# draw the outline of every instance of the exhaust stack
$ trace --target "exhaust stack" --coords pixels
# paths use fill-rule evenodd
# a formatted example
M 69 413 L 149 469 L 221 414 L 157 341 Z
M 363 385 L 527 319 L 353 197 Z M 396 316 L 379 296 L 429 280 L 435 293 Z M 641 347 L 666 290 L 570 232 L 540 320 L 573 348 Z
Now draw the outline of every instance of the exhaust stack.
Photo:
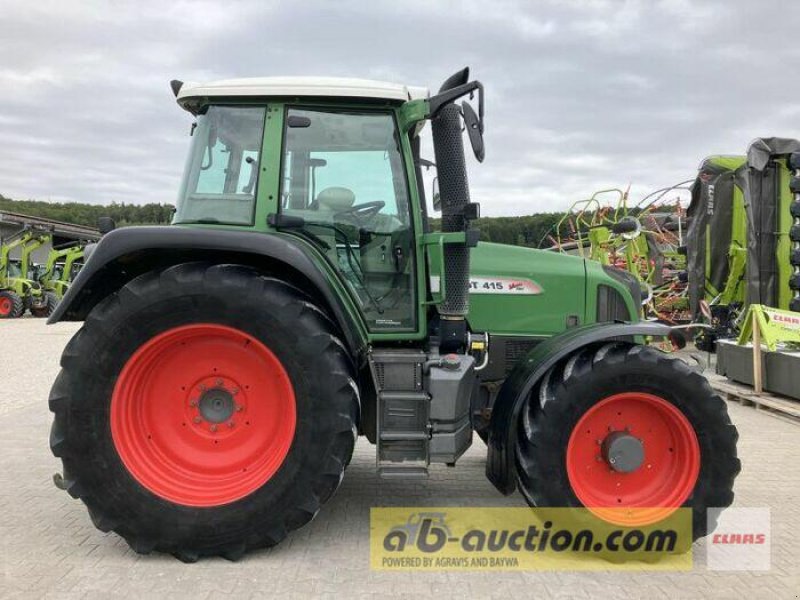
M 455 104 L 455 99 L 478 90 L 480 94 L 480 107 L 481 121 L 472 123 L 479 131 L 478 136 L 482 135 L 483 94 L 481 84 L 477 82 L 468 83 L 468 69 L 464 69 L 448 79 L 440 90 L 438 95 L 431 98 L 431 123 L 435 157 L 437 167 L 442 216 L 442 231 L 446 233 L 455 232 L 467 232 L 467 242 L 445 244 L 443 251 L 443 276 L 446 281 L 445 296 L 438 309 L 441 318 L 440 331 L 440 351 L 445 352 L 458 351 L 466 345 L 467 330 L 465 318 L 469 309 L 469 275 L 470 247 L 477 243 L 477 231 L 469 230 L 470 220 L 478 216 L 478 205 L 471 203 L 466 168 L 463 138 L 462 114 L 474 116 L 474 111 L 464 102 L 465 109 Z M 482 139 L 479 160 L 483 158 Z M 474 150 L 478 153 L 471 136 Z
M 441 202 L 443 232 L 462 232 L 467 229 L 468 223 L 464 215 L 464 210 L 470 200 L 463 145 L 460 109 L 457 105 L 450 103 L 443 107 L 431 123 Z M 439 307 L 440 315 L 446 319 L 465 319 L 469 306 L 468 292 L 469 280 L 469 248 L 464 244 L 445 244 L 444 249 L 444 273 L 447 282 L 445 298 Z

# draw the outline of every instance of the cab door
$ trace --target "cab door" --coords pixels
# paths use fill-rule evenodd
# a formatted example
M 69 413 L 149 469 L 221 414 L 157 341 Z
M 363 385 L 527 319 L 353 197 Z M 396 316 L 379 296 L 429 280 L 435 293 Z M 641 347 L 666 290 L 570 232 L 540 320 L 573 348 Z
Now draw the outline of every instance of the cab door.
M 299 233 L 315 244 L 340 273 L 360 306 L 368 328 L 373 333 L 412 332 L 417 330 L 414 240 L 407 174 L 394 115 L 391 111 L 343 110 L 297 106 L 286 108 L 280 203 L 281 214 L 302 217 L 304 225 Z

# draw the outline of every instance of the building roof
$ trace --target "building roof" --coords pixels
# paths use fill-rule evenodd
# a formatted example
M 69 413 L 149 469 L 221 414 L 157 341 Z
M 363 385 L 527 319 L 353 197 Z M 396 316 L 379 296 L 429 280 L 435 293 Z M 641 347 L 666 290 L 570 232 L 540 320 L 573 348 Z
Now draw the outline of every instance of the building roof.
M 429 94 L 427 88 L 362 79 L 326 77 L 265 77 L 261 78 L 232 79 L 205 83 L 186 82 L 181 87 L 176 99 L 181 104 L 190 98 L 207 97 L 235 97 L 239 96 L 260 97 L 334 97 L 367 98 L 400 101 L 428 98 Z
M 9 211 L 0 211 L 0 226 L 4 225 L 16 232 L 21 231 L 26 228 L 36 229 L 49 232 L 58 237 L 95 241 L 100 239 L 100 234 L 98 230 L 93 228 L 41 217 L 26 215 Z

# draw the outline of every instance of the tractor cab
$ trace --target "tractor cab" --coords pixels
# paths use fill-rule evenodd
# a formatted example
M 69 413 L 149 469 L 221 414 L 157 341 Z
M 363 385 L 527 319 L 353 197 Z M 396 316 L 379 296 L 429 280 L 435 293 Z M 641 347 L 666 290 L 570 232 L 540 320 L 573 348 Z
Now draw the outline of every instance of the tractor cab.
M 173 223 L 180 225 L 204 224 L 262 229 L 268 225 L 304 240 L 322 254 L 348 288 L 370 331 L 419 331 L 418 303 L 425 290 L 418 289 L 417 275 L 421 265 L 415 230 L 421 223 L 419 194 L 410 145 L 412 136 L 403 127 L 401 109 L 405 103 L 417 99 L 427 102 L 428 90 L 360 80 L 320 78 L 267 78 L 258 80 L 220 82 L 209 87 L 182 85 L 178 93 L 178 102 L 196 115 L 190 154 Z

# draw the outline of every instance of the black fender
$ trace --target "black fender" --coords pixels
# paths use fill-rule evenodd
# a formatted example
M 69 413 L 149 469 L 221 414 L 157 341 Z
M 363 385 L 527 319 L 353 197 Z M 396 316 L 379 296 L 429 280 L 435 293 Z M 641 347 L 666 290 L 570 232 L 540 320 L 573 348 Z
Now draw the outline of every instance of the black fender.
M 616 322 L 612 323 L 597 323 L 574 328 L 549 338 L 536 346 L 522 359 L 515 364 L 501 388 L 492 409 L 489 434 L 486 473 L 488 479 L 501 493 L 508 495 L 514 492 L 517 486 L 514 453 L 521 409 L 535 387 L 548 370 L 559 362 L 587 345 L 616 340 L 635 342 L 637 336 L 669 337 L 682 346 L 683 337 L 668 325 L 654 322 L 626 323 Z
M 347 309 L 342 298 L 335 293 L 318 263 L 319 259 L 312 259 L 310 249 L 287 235 L 202 228 L 189 228 L 175 226 L 123 227 L 106 234 L 90 252 L 87 261 L 48 320 L 49 325 L 63 320 L 82 321 L 92 308 L 106 296 L 117 291 L 130 280 L 146 271 L 184 262 L 203 260 L 221 263 L 244 264 L 286 279 L 326 304 L 320 308 L 326 309 L 341 329 L 346 343 L 354 358 L 360 357 L 367 346 L 364 331 Z

